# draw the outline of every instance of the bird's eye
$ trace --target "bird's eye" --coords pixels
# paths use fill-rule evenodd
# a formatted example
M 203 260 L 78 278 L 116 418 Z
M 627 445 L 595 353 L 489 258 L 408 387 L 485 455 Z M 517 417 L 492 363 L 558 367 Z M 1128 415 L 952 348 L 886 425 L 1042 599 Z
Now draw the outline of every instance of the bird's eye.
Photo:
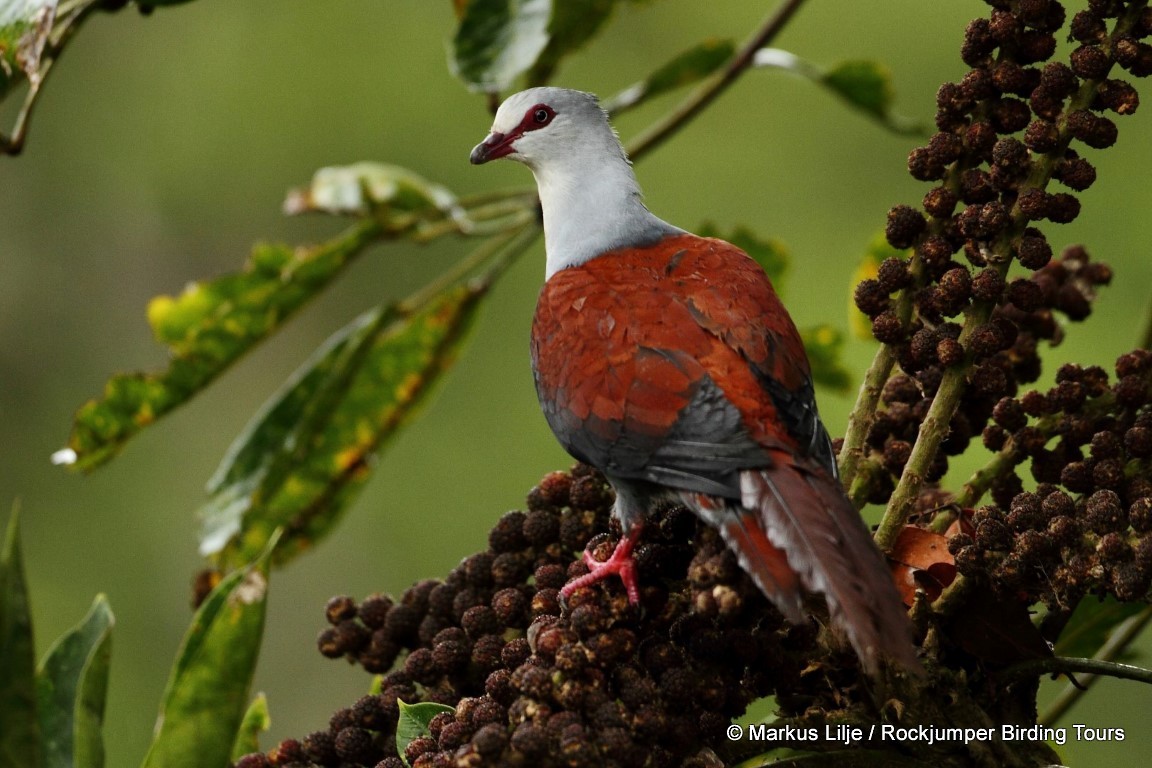
M 539 125 L 545 125 L 550 121 L 553 113 L 547 109 L 542 107 L 536 109 L 533 115 L 534 122 Z

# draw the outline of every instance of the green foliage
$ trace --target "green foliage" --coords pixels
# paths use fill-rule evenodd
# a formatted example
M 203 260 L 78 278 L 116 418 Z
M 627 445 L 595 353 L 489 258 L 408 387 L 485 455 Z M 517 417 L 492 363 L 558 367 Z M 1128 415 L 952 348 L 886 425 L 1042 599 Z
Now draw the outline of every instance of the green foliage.
M 202 512 L 201 552 L 214 556 L 218 564 L 230 569 L 263 549 L 276 528 L 285 528 L 275 559 L 281 564 L 307 549 L 332 529 L 354 494 L 367 478 L 370 457 L 410 418 L 451 363 L 487 289 L 487 282 L 475 281 L 447 290 L 422 311 L 406 316 L 402 306 L 385 306 L 366 313 L 333 336 L 287 383 L 237 439 L 208 487 L 213 499 Z
M 105 598 L 98 595 L 85 619 L 55 642 L 37 667 L 35 663 L 31 607 L 26 585 L 19 535 L 18 513 L 12 513 L 0 557 L 0 661 L 0 764 L 0 768 L 102 768 L 104 761 L 102 729 L 109 670 L 113 616 Z
M 472 91 L 497 92 L 506 88 L 533 65 L 549 43 L 548 29 L 552 11 L 552 0 L 470 0 L 465 7 L 453 42 L 451 63 L 456 74 Z
M 19 537 L 19 515 L 15 510 L 10 518 L 0 554 L 0 669 L 0 722 L 4 727 L 0 729 L 0 768 L 23 768 L 40 764 L 40 731 L 37 715 L 37 696 L 35 678 L 35 659 L 31 613 Z
M 820 67 L 784 50 L 765 48 L 756 53 L 754 60 L 756 67 L 781 69 L 802 76 L 827 89 L 853 107 L 860 110 L 886 128 L 896 134 L 921 135 L 924 131 L 923 124 L 899 115 L 893 111 L 894 91 L 891 84 L 892 76 L 888 68 L 879 62 L 868 60 L 845 61 L 826 69 Z
M 104 764 L 103 724 L 111 657 L 111 635 L 114 619 L 106 598 L 99 594 L 86 617 L 75 627 L 57 640 L 41 662 L 37 675 L 38 700 L 41 731 L 41 754 L 44 768 L 101 768 Z
M 43 50 L 55 19 L 58 0 L 0 0 L 0 98 L 13 86 L 24 79 L 39 79 Z
M 151 300 L 147 316 L 158 341 L 166 345 L 172 357 L 168 369 L 158 372 L 115 375 L 106 385 L 102 399 L 87 402 L 77 411 L 67 449 L 57 454 L 56 461 L 89 471 L 113 457 L 133 435 L 199 392 L 246 352 L 268 336 L 327 285 L 381 233 L 380 223 L 366 219 L 326 244 L 295 249 L 280 245 L 258 245 L 242 271 L 189 285 L 179 297 L 161 296 Z
M 610 113 L 617 114 L 632 108 L 645 101 L 684 86 L 699 82 L 718 70 L 731 58 L 735 51 L 735 45 L 731 40 L 709 39 L 683 52 L 650 74 L 643 80 L 627 88 L 603 105 Z
M 406 748 L 413 740 L 429 735 L 429 727 L 432 720 L 436 715 L 445 712 L 455 712 L 452 707 L 432 702 L 423 702 L 411 704 L 398 700 L 399 717 L 396 732 L 396 742 L 398 754 L 407 766 L 409 764 L 404 754 Z
M 266 695 L 260 692 L 254 699 L 245 713 L 238 730 L 231 757 L 234 761 L 246 754 L 260 751 L 259 736 L 271 726 L 271 721 Z
M 595 36 L 609 19 L 618 0 L 554 0 L 548 29 L 549 41 L 528 74 L 528 82 L 533 85 L 545 85 L 563 58 L 579 49 Z
M 290 191 L 283 205 L 286 214 L 292 215 L 307 212 L 320 212 L 332 214 L 365 215 L 375 212 L 377 217 L 402 230 L 410 223 L 410 219 L 396 214 L 419 214 L 435 210 L 461 222 L 467 216 L 458 204 L 456 196 L 445 187 L 428 181 L 406 168 L 379 162 L 362 162 L 346 166 L 322 168 L 316 171 L 309 186 Z
M 1116 629 L 1127 620 L 1147 607 L 1137 602 L 1121 603 L 1111 596 L 1101 599 L 1086 598 L 1080 602 L 1057 642 L 1054 651 L 1057 656 L 1068 657 L 1091 657 L 1100 649 Z
M 273 540 L 255 562 L 226 576 L 207 597 L 197 611 L 184 640 L 164 693 L 153 742 L 142 764 L 142 768 L 223 768 L 229 764 L 238 731 L 243 721 L 264 627 Z

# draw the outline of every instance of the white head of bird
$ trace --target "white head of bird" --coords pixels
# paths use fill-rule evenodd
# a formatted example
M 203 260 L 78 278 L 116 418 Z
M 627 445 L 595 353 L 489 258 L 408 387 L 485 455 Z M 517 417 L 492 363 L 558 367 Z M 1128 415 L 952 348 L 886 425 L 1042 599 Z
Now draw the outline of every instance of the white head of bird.
M 639 187 L 626 154 L 603 109 L 594 95 L 579 91 L 550 87 L 532 88 L 509 96 L 498 109 L 489 135 L 471 151 L 470 161 L 476 165 L 504 157 L 527 165 L 535 176 L 544 216 L 548 278 L 560 270 L 617 248 L 641 246 L 682 231 L 651 214 L 643 203 Z

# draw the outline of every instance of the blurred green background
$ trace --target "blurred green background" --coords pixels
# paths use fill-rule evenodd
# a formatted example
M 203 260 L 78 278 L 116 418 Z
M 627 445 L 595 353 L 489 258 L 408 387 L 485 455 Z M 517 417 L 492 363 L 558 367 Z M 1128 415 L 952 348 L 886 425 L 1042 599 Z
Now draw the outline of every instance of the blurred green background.
M 509 163 L 472 169 L 466 156 L 491 123 L 482 98 L 468 93 L 448 72 L 445 49 L 456 22 L 448 0 L 245 0 L 200 0 L 143 18 L 131 12 L 96 17 L 81 31 L 48 83 L 24 156 L 0 162 L 0 505 L 20 500 L 39 651 L 82 616 L 96 591 L 108 593 L 116 618 L 107 736 L 110 767 L 137 765 L 147 746 L 167 671 L 189 619 L 190 576 L 198 569 L 193 512 L 204 500 L 202 487 L 245 420 L 321 340 L 369 305 L 410 292 L 465 253 L 460 241 L 376 249 L 320 300 L 202 396 L 132 442 L 122 456 L 90 477 L 73 476 L 47 461 L 67 437 L 71 413 L 115 371 L 161 367 L 165 362 L 146 325 L 143 308 L 153 295 L 179 292 L 186 282 L 237 269 L 254 240 L 322 240 L 342 225 L 326 218 L 285 219 L 279 212 L 285 189 L 305 182 L 317 167 L 369 159 L 400 163 L 461 193 L 531 183 L 526 170 Z M 273 578 L 269 625 L 255 688 L 269 694 L 274 726 L 264 745 L 322 727 L 332 711 L 357 699 L 370 681 L 359 669 L 321 658 L 314 646 L 328 596 L 401 590 L 418 578 L 443 575 L 462 557 L 484 546 L 486 529 L 546 472 L 570 464 L 537 412 L 527 353 L 528 326 L 543 267 L 538 245 L 500 285 L 435 404 L 383 454 L 375 476 L 335 536 Z M 800 326 L 827 321 L 846 330 L 850 274 L 891 204 L 917 203 L 927 188 L 904 171 L 911 138 L 893 136 L 802 80 L 776 72 L 750 72 L 707 113 L 637 167 L 651 208 L 681 226 L 744 224 L 788 243 L 795 260 L 785 297 Z M 1083 220 L 1049 232 L 1054 245 L 1082 241 L 1118 275 L 1087 327 L 1075 327 L 1049 360 L 1108 365 L 1140 337 L 1149 300 L 1152 263 L 1145 255 L 1152 201 L 1152 119 L 1148 108 L 1122 121 L 1118 147 L 1088 154 L 1101 173 L 1096 187 L 1083 195 Z M 965 23 L 988 8 L 976 0 L 860 2 L 828 0 L 807 5 L 777 43 L 818 63 L 875 57 L 892 67 L 899 111 L 930 123 L 937 86 L 965 71 L 957 52 Z M 556 83 L 611 95 L 706 36 L 745 38 L 774 4 L 748 1 L 701 4 L 696 0 L 663 0 L 622 8 L 608 30 L 560 72 Z M 1071 765 L 1138 764 L 1152 747 L 1146 724 L 1152 695 L 1138 684 L 1104 681 L 1067 721 L 1127 729 L 1124 744 L 1071 743 L 1060 750 Z M 626 140 L 675 103 L 680 93 L 625 115 L 618 127 Z M 824 393 L 821 408 L 833 434 L 841 434 L 851 397 Z M 847 361 L 859 380 L 873 347 L 853 339 Z M 11 103 L 0 114 L 11 124 Z

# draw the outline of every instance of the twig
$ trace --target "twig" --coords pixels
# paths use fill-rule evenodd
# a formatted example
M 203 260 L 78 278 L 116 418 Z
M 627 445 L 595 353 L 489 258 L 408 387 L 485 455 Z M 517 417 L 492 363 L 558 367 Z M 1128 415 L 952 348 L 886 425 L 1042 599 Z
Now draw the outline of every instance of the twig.
M 955 499 L 955 504 L 962 508 L 974 506 L 992 486 L 996 479 L 1019 464 L 1022 459 L 1020 452 L 1016 448 L 1010 436 L 1002 449 L 998 452 L 982 467 L 976 471 L 962 487 Z
M 785 26 L 805 0 L 785 0 L 767 19 L 758 31 L 731 59 L 723 70 L 700 86 L 662 120 L 651 126 L 633 141 L 628 149 L 628 155 L 635 161 L 668 139 L 701 112 L 737 79 L 752 64 L 755 53 L 771 41 Z
M 848 424 L 839 458 L 839 467 L 841 482 L 848 488 L 853 488 L 864 454 L 864 443 L 884 387 L 896 362 L 895 353 L 891 346 L 882 343 L 867 371 L 856 402 L 849 417 Z
M 534 222 L 534 217 L 526 216 L 510 226 L 504 234 L 491 237 L 449 270 L 415 292 L 400 303 L 397 309 L 402 317 L 420 311 L 424 305 L 443 290 L 461 280 L 487 262 L 499 256 L 505 258 L 515 258 L 539 235 L 540 229 Z
M 1094 677 L 1103 676 L 1138 681 L 1152 684 L 1152 670 L 1132 665 L 1092 658 L 1058 657 L 1050 657 L 1022 662 L 1006 669 L 1000 677 L 1011 680 L 1048 674 L 1081 672 L 1090 674 Z
M 1152 619 L 1152 605 L 1130 618 L 1118 627 L 1092 659 L 1097 661 L 1109 662 L 1118 657 L 1139 635 Z M 1038 718 L 1038 723 L 1049 726 L 1060 720 L 1079 700 L 1097 680 L 1097 674 L 1090 674 L 1078 679 L 1079 686 L 1068 684 L 1056 698 Z

